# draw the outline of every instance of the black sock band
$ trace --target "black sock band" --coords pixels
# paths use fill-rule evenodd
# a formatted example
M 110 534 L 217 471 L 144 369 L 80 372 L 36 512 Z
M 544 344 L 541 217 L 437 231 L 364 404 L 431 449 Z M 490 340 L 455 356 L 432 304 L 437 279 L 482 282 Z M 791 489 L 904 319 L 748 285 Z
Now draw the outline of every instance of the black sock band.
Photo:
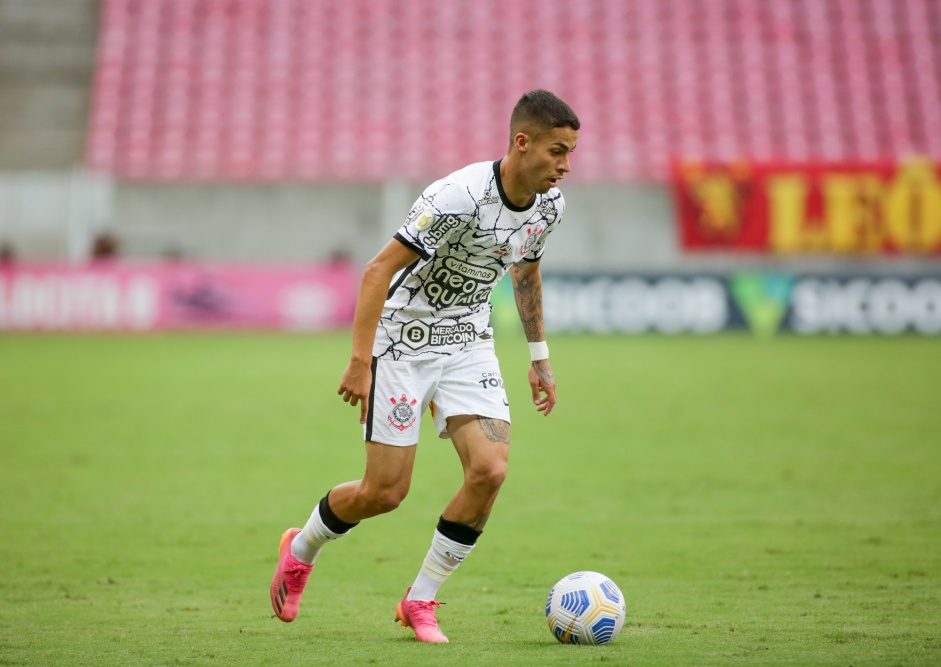
M 466 524 L 447 520 L 441 517 L 437 525 L 437 531 L 447 538 L 464 545 L 471 546 L 475 544 L 482 531 Z
M 330 507 L 328 502 L 329 492 L 322 499 L 319 504 L 319 512 L 325 526 L 334 533 L 340 534 L 344 534 L 360 523 L 348 523 L 342 520 L 335 515 Z

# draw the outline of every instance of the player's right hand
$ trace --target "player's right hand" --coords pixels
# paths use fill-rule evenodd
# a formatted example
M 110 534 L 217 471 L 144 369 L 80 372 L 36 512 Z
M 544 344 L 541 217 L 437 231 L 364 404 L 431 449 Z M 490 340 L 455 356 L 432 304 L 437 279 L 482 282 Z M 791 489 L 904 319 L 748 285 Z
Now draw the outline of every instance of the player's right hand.
M 372 377 L 370 366 L 364 363 L 351 361 L 343 374 L 337 394 L 342 396 L 344 401 L 355 407 L 358 403 L 360 407 L 360 423 L 365 424 L 368 411 L 368 400 Z
M 529 382 L 531 387 L 533 400 L 537 410 L 545 416 L 549 416 L 557 401 L 554 375 L 547 359 L 532 362 L 529 371 Z

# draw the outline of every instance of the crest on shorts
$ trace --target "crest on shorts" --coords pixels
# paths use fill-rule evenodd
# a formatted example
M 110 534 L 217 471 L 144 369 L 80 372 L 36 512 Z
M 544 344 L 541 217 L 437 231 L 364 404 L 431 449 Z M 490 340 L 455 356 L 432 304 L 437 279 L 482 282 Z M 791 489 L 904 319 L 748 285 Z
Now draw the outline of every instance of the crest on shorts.
M 417 403 L 417 399 L 410 399 L 403 393 L 398 401 L 395 397 L 389 397 L 393 407 L 388 416 L 388 420 L 391 426 L 401 431 L 411 427 L 415 423 L 417 416 L 413 408 Z

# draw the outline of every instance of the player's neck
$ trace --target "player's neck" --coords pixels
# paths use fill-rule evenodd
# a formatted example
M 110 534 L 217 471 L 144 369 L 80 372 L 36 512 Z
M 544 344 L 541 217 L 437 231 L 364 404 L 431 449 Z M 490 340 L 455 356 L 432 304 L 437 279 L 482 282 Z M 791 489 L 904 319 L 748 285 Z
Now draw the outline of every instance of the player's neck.
M 521 208 L 527 208 L 533 201 L 536 195 L 521 180 L 518 175 L 518 170 L 514 168 L 513 157 L 507 154 L 500 162 L 500 178 L 503 189 L 506 196 L 512 204 Z

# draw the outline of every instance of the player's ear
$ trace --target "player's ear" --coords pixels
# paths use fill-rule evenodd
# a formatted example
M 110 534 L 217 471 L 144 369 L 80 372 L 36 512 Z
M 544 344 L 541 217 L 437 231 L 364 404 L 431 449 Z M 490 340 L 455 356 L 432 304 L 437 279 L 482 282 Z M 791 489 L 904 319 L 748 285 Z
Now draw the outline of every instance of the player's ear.
M 531 140 L 528 134 L 522 132 L 518 132 L 514 137 L 514 144 L 516 148 L 519 152 L 524 153 L 528 151 L 531 144 Z

